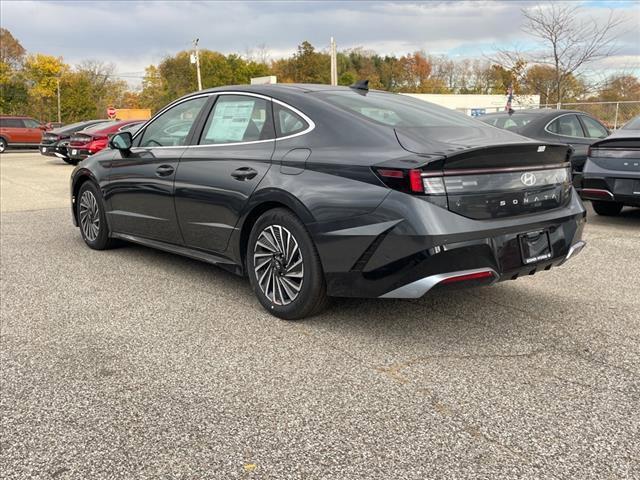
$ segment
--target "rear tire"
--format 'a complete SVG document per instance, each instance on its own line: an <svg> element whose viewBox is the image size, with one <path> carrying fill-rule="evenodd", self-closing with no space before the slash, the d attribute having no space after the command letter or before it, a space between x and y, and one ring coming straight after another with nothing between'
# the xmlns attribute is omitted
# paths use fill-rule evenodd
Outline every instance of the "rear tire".
<svg viewBox="0 0 640 480"><path fill-rule="evenodd" d="M623 208L623 204L618 202L612 202L592 201L593 208L598 215L607 216L615 216L619 214Z"/></svg>
<svg viewBox="0 0 640 480"><path fill-rule="evenodd" d="M97 250L105 250L113 247L115 243L114 239L110 238L102 196L99 190L94 183L90 181L86 181L81 187L76 198L76 214L82 237L86 244L91 248Z"/></svg>
<svg viewBox="0 0 640 480"><path fill-rule="evenodd" d="M6 150L7 146L7 143L5 139L4 138L0 138L0 153L2 153Z"/></svg>
<svg viewBox="0 0 640 480"><path fill-rule="evenodd" d="M246 263L250 282L259 301L268 312L277 317L289 320L301 319L318 313L327 305L326 286L321 263L313 241L302 222L291 212L283 208L277 208L266 212L258 218L252 229L247 246Z"/></svg>

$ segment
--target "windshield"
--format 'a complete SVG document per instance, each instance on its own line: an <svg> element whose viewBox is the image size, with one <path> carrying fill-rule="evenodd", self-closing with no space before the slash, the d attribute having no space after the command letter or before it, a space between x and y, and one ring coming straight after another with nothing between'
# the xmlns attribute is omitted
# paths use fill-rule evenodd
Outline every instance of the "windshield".
<svg viewBox="0 0 640 480"><path fill-rule="evenodd" d="M459 112L439 106L429 102L403 95L375 92L369 92L365 95L356 92L344 91L315 92L315 94L321 99L341 109L355 113L377 123L394 127L424 127L463 126L478 127L478 122Z"/></svg>
<svg viewBox="0 0 640 480"><path fill-rule="evenodd" d="M638 117L633 118L622 127L621 128L625 130L640 130L640 116L636 116Z"/></svg>

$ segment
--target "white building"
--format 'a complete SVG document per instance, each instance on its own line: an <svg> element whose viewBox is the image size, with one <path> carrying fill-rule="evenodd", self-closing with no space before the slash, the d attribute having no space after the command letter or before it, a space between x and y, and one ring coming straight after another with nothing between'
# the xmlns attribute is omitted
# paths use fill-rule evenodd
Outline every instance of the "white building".
<svg viewBox="0 0 640 480"><path fill-rule="evenodd" d="M506 105L507 99L506 95L459 94L420 94L409 93L403 94L443 106L461 111L473 116L479 116L488 113L503 111ZM526 108L539 108L540 102L540 95L519 95L513 97L512 106L514 110Z"/></svg>

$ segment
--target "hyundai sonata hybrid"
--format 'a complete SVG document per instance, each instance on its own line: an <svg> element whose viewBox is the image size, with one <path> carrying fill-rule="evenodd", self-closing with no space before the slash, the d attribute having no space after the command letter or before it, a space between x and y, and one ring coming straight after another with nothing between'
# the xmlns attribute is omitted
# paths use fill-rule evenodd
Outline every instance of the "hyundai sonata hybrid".
<svg viewBox="0 0 640 480"><path fill-rule="evenodd" d="M419 298L433 288L485 285L550 269L576 255L583 247L584 206L571 184L570 149L566 145L540 142L477 121L460 113L406 96L371 90L365 80L348 87L291 84L224 87L190 94L168 105L134 133L121 132L111 138L109 147L78 164L71 177L72 217L88 247L101 251L120 239L206 261L241 275L247 275L260 303L276 317L299 319L320 311L329 296L388 298Z"/></svg>

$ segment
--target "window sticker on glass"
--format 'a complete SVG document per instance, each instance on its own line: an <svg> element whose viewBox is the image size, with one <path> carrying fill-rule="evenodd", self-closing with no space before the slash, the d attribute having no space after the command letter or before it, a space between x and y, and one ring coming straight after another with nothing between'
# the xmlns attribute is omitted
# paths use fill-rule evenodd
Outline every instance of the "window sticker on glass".
<svg viewBox="0 0 640 480"><path fill-rule="evenodd" d="M250 100L248 101L219 101L215 108L212 120L206 135L206 139L217 143L234 142L242 142L252 117L254 105L254 101Z"/></svg>

